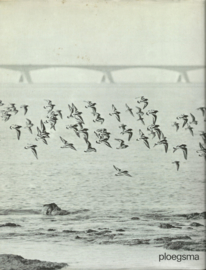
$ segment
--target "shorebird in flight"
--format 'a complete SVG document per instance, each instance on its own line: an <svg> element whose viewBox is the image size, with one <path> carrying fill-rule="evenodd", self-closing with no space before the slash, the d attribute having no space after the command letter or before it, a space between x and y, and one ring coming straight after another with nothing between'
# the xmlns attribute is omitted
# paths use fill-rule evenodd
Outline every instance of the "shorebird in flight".
<svg viewBox="0 0 206 270"><path fill-rule="evenodd" d="M28 110L28 105L23 105L19 107L23 109L24 109L24 115L26 115Z"/></svg>
<svg viewBox="0 0 206 270"><path fill-rule="evenodd" d="M32 135L32 127L35 125L30 121L32 120L26 119L26 127L23 128L28 128L28 129Z"/></svg>
<svg viewBox="0 0 206 270"><path fill-rule="evenodd" d="M161 140L154 144L154 147L158 145L163 145L165 149L165 153L167 153L168 149L168 143L166 137L163 137L165 138Z"/></svg>
<svg viewBox="0 0 206 270"><path fill-rule="evenodd" d="M183 124L182 127L183 127L187 124L188 120L188 115L183 114L179 116L175 119L179 119L177 120L182 119L183 120Z"/></svg>
<svg viewBox="0 0 206 270"><path fill-rule="evenodd" d="M60 138L64 145L60 148L68 148L72 149L76 151L76 149L72 143L69 143L64 139L60 136Z"/></svg>
<svg viewBox="0 0 206 270"><path fill-rule="evenodd" d="M136 139L136 141L138 141L142 140L146 147L150 149L150 146L148 140L149 138L146 136L144 134L141 130L140 128L139 131L139 135L140 135L139 139Z"/></svg>
<svg viewBox="0 0 206 270"><path fill-rule="evenodd" d="M100 122L102 125L104 122L104 117L103 119L99 113L97 113L93 116L95 116L95 120L94 118L93 122Z"/></svg>
<svg viewBox="0 0 206 270"><path fill-rule="evenodd" d="M80 137L79 133L77 132L79 132L78 128L78 124L73 124L75 125L68 125L67 124L66 129L73 129L73 130L78 137Z"/></svg>
<svg viewBox="0 0 206 270"><path fill-rule="evenodd" d="M86 152L96 152L96 149L92 147L90 142L84 138L85 141L87 145L87 150L83 151Z"/></svg>
<svg viewBox="0 0 206 270"><path fill-rule="evenodd" d="M157 119L157 115L155 115L159 112L156 110L150 110L145 114L148 115L152 115L153 117L153 124L155 125Z"/></svg>
<svg viewBox="0 0 206 270"><path fill-rule="evenodd" d="M202 138L204 143L206 143L206 132L202 131L200 131L200 135Z"/></svg>
<svg viewBox="0 0 206 270"><path fill-rule="evenodd" d="M51 100L44 100L47 101L48 105L47 103L47 106L44 106L44 109L48 109L47 113L49 113L53 110L56 105L54 103L53 105Z"/></svg>
<svg viewBox="0 0 206 270"><path fill-rule="evenodd" d="M204 147L200 142L199 144L200 150L195 151L200 154L199 155L200 157L204 156L206 160L206 147Z"/></svg>
<svg viewBox="0 0 206 270"><path fill-rule="evenodd" d="M131 108L126 104L125 105L127 109L126 112L128 111L134 118L134 115L132 109L133 108Z"/></svg>
<svg viewBox="0 0 206 270"><path fill-rule="evenodd" d="M185 130L189 130L192 136L194 136L193 130L193 126L192 128L188 123L187 126L185 129Z"/></svg>
<svg viewBox="0 0 206 270"><path fill-rule="evenodd" d="M137 121L141 121L143 125L145 125L144 118L140 115L139 114L139 119L137 119Z"/></svg>
<svg viewBox="0 0 206 270"><path fill-rule="evenodd" d="M136 107L138 110L136 113L139 117L144 115L144 113L141 108L136 106Z"/></svg>
<svg viewBox="0 0 206 270"><path fill-rule="evenodd" d="M36 145L29 144L25 147L23 148L27 149L31 149L32 152L36 158L37 159L38 159L37 152L35 148L38 146Z"/></svg>
<svg viewBox="0 0 206 270"><path fill-rule="evenodd" d="M145 109L148 105L148 99L147 99L143 96L135 98L137 99L137 103L144 103L143 109Z"/></svg>
<svg viewBox="0 0 206 270"><path fill-rule="evenodd" d="M198 124L198 120L197 122L194 115L190 113L192 120L193 121L189 122L189 124L193 124L197 125Z"/></svg>
<svg viewBox="0 0 206 270"><path fill-rule="evenodd" d="M183 152L184 157L187 161L187 156L188 150L187 149L187 145L183 144L182 145L178 145L175 147L173 147L173 154L176 150L181 149Z"/></svg>
<svg viewBox="0 0 206 270"><path fill-rule="evenodd" d="M203 116L205 115L206 107L200 107L196 109L199 110L201 111Z"/></svg>
<svg viewBox="0 0 206 270"><path fill-rule="evenodd" d="M20 128L23 126L15 125L16 124L12 125L11 124L10 129L12 129L16 130L17 136L17 138L19 141L21 133Z"/></svg>
<svg viewBox="0 0 206 270"><path fill-rule="evenodd" d="M95 107L96 103L94 103L90 101L83 101L87 103L87 107L86 105L85 108L90 108Z"/></svg>
<svg viewBox="0 0 206 270"><path fill-rule="evenodd" d="M178 171L180 166L180 162L179 161L175 161L173 162L172 163L172 164L176 164L177 170Z"/></svg>
<svg viewBox="0 0 206 270"><path fill-rule="evenodd" d="M120 142L119 148L118 146L116 149L125 149L129 146L125 144L124 141L125 140L118 139L114 139L119 142Z"/></svg>
<svg viewBox="0 0 206 270"><path fill-rule="evenodd" d="M114 165L113 166L114 168L117 172L118 173L114 175L117 176L126 176L133 177L127 172L129 171L124 171L118 168Z"/></svg>
<svg viewBox="0 0 206 270"><path fill-rule="evenodd" d="M37 126L37 136L36 141L41 140L42 140L44 144L47 144L46 138L49 138L49 134L46 130L45 126L42 120L40 122L41 127L41 131Z"/></svg>
<svg viewBox="0 0 206 270"><path fill-rule="evenodd" d="M118 111L117 110L115 106L113 104L112 106L113 112L108 114L111 115L109 116L115 115L116 119L120 122L120 112Z"/></svg>
<svg viewBox="0 0 206 270"><path fill-rule="evenodd" d="M130 127L130 129L126 129L121 132L120 134L125 135L123 134L128 134L128 140L129 142L133 135L133 131Z"/></svg>
<svg viewBox="0 0 206 270"><path fill-rule="evenodd" d="M174 122L172 126L175 126L176 127L176 131L180 130L179 129L179 123L178 122Z"/></svg>

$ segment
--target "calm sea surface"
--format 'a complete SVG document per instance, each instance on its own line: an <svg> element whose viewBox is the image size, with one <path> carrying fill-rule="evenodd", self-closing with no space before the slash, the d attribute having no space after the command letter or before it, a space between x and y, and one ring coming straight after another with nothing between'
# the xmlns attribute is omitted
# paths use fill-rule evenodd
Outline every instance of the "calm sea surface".
<svg viewBox="0 0 206 270"><path fill-rule="evenodd" d="M146 87L129 87L113 88L87 89L83 87L69 88L64 87L59 89L38 87L19 88L9 88L1 89L1 100L6 104L15 103L19 112L11 117L9 121L0 123L0 147L1 151L0 172L0 224L11 222L22 226L16 228L2 227L0 231L0 245L1 253L14 253L33 258L67 262L74 267L137 267L138 259L134 256L139 252L137 256L144 266L151 265L146 261L151 246L133 244L135 239L148 239L153 240L159 236L187 235L196 240L204 238L203 228L191 232L187 228L191 222L173 216L181 213L204 212L205 172L205 161L196 152L199 148L199 142L203 142L198 132L204 130L204 119L201 112L196 108L204 106L203 90L200 86L192 87ZM147 126L152 124L152 116L145 116L145 126L137 120L136 110L137 103L135 98L142 95L149 99L149 104L144 111L151 109L158 110L157 123L167 139L169 144L168 154L164 152L164 146L152 147L158 141L157 137L149 139L150 149L145 146L142 141L136 141L139 136L139 128L148 136ZM47 131L51 132L47 145L35 140L37 132L36 127L40 127L40 119L45 120L47 113L43 107L48 103L43 99L50 99L56 105L56 109L62 109L63 119L59 119L56 125L56 131L52 130L46 125ZM85 153L87 146L82 136L78 138L72 130L65 129L67 125L76 123L74 119L66 119L70 112L67 105L73 103L81 112L85 123L84 127L89 129L89 140L96 149L96 153ZM191 122L190 112L198 119L198 125L194 126L194 136L180 124L178 133L172 125L178 115L187 113ZM53 202L63 209L71 211L71 215L63 216L45 216L41 214L42 205ZM108 116L112 111L112 103L120 111L121 122L133 130L133 136L129 142L127 135L121 135L120 124L114 116ZM112 148L96 143L97 138L93 131L99 128L106 128L111 134L109 141ZM90 108L85 109L85 100L90 100L96 103L97 110L105 120L104 124L94 123ZM165 230L158 227L160 222L173 223L180 223L184 225L182 229ZM186 144L188 148L188 159L185 160L181 149L173 153L173 147L181 144ZM128 170L132 177L117 177L113 165L124 170ZM28 143L37 144L38 161L34 156L31 151L23 149ZM62 144L60 136L74 145L77 151L60 148ZM22 125L20 141L17 140L16 131L8 128L13 124ZM24 129L27 117L34 123L33 134ZM122 139L130 146L126 149L118 150L119 143L114 138ZM20 107L24 104L28 104L29 108L26 117ZM126 111L126 103L134 110L135 118ZM155 252L160 253L161 247L152 246L151 254ZM180 170L176 171L175 160L180 161ZM131 219L135 217L140 219Z"/></svg>

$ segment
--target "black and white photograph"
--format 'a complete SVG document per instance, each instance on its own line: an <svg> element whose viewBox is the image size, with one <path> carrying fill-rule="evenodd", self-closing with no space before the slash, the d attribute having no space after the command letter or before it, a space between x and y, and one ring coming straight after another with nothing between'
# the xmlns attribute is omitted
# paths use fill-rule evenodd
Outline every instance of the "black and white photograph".
<svg viewBox="0 0 206 270"><path fill-rule="evenodd" d="M205 253L206 249L205 228L206 211L205 206L206 126L205 79L205 0L60 0L1 0L0 5L0 218L0 270L145 270L160 269L164 270L205 269Z"/></svg>

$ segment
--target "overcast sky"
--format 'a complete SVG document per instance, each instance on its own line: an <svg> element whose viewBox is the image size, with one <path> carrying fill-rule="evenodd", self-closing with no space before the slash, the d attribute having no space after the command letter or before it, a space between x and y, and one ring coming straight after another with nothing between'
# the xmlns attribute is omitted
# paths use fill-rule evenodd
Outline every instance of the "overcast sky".
<svg viewBox="0 0 206 270"><path fill-rule="evenodd" d="M204 11L204 0L184 1L105 1L76 1L36 0L34 1L0 1L0 54L1 64L94 64L145 65L149 64L184 65L204 65L205 38Z"/></svg>

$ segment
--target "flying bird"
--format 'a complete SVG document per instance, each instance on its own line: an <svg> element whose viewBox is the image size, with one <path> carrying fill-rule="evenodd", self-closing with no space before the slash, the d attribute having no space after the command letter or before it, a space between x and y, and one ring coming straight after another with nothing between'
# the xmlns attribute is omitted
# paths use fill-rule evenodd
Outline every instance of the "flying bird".
<svg viewBox="0 0 206 270"><path fill-rule="evenodd" d="M35 125L30 121L32 120L26 119L26 127L23 128L28 128L28 129L32 135L32 127Z"/></svg>
<svg viewBox="0 0 206 270"><path fill-rule="evenodd" d="M148 115L152 115L153 117L153 124L155 124L157 119L157 115L155 115L159 112L156 110L150 110L145 114Z"/></svg>
<svg viewBox="0 0 206 270"><path fill-rule="evenodd" d="M188 123L187 126L185 129L185 130L189 130L192 136L194 136L193 130L193 126L192 128Z"/></svg>
<svg viewBox="0 0 206 270"><path fill-rule="evenodd" d="M144 134L141 130L140 128L139 131L139 135L140 135L139 139L136 139L136 141L138 141L142 140L146 147L150 149L150 146L148 140L149 138L146 136Z"/></svg>
<svg viewBox="0 0 206 270"><path fill-rule="evenodd" d="M120 112L118 111L117 110L115 106L113 104L112 106L113 112L109 114L110 116L115 115L116 119L120 122Z"/></svg>
<svg viewBox="0 0 206 270"><path fill-rule="evenodd" d="M134 118L134 115L132 109L133 108L131 108L126 104L125 105L127 109L126 112L128 111Z"/></svg>
<svg viewBox="0 0 206 270"><path fill-rule="evenodd" d="M64 145L60 148L68 148L72 149L76 151L76 149L72 143L69 143L64 139L60 136L60 138Z"/></svg>
<svg viewBox="0 0 206 270"><path fill-rule="evenodd" d="M16 124L12 125L11 124L10 129L15 129L17 134L17 138L19 141L21 133L20 128L23 126L15 125Z"/></svg>
<svg viewBox="0 0 206 270"><path fill-rule="evenodd" d="M133 177L127 172L129 171L124 171L118 168L114 165L113 166L114 168L117 172L118 173L114 175L117 176L126 176Z"/></svg>
<svg viewBox="0 0 206 270"><path fill-rule="evenodd" d="M165 138L161 140L154 144L154 147L158 145L163 145L165 149L165 153L167 153L168 149L168 143L166 137L163 137Z"/></svg>
<svg viewBox="0 0 206 270"><path fill-rule="evenodd" d="M144 118L139 115L139 119L137 119L137 121L141 121L143 125L145 125Z"/></svg>
<svg viewBox="0 0 206 270"><path fill-rule="evenodd" d="M133 135L133 130L131 129L127 129L123 130L120 134L125 135L123 134L128 134L128 140L129 142L132 137Z"/></svg>
<svg viewBox="0 0 206 270"><path fill-rule="evenodd" d="M24 115L26 115L28 110L28 105L23 105L19 107L23 109L24 109Z"/></svg>
<svg viewBox="0 0 206 270"><path fill-rule="evenodd" d="M205 115L206 107L200 107L196 109L199 110L201 111L203 116Z"/></svg>
<svg viewBox="0 0 206 270"><path fill-rule="evenodd" d="M141 108L136 106L136 108L139 110L135 113L139 116L143 116L144 114L144 113Z"/></svg>
<svg viewBox="0 0 206 270"><path fill-rule="evenodd" d="M92 147L90 142L84 138L85 141L87 145L87 150L83 151L86 152L96 152L96 149Z"/></svg>
<svg viewBox="0 0 206 270"><path fill-rule="evenodd" d="M96 113L95 116L95 120L94 118L93 122L100 122L102 125L104 122L104 117L103 119L99 113Z"/></svg>
<svg viewBox="0 0 206 270"><path fill-rule="evenodd" d="M183 127L187 124L188 120L188 115L183 114L179 116L175 119L179 119L177 120L182 119L183 120L183 124L182 127Z"/></svg>
<svg viewBox="0 0 206 270"><path fill-rule="evenodd" d="M136 98L137 100L138 98L137 103L143 103L144 104L143 109L145 109L148 105L148 99L147 99L143 96Z"/></svg>
<svg viewBox="0 0 206 270"><path fill-rule="evenodd" d="M120 142L119 148L118 146L116 149L125 149L129 146L125 144L124 141L125 140L118 139L114 139L117 140L119 142Z"/></svg>
<svg viewBox="0 0 206 270"><path fill-rule="evenodd" d="M26 147L23 148L27 149L31 149L32 152L36 158L37 160L38 158L36 149L37 145L28 144Z"/></svg>
<svg viewBox="0 0 206 270"><path fill-rule="evenodd" d="M200 150L195 151L200 154L199 155L200 157L204 156L206 160L206 147L204 147L200 142L199 144Z"/></svg>
<svg viewBox="0 0 206 270"><path fill-rule="evenodd" d="M178 145L175 147L173 147L173 154L176 150L181 149L183 152L184 157L187 161L187 153L188 155L187 145L183 144L182 145Z"/></svg>
<svg viewBox="0 0 206 270"><path fill-rule="evenodd" d="M189 124L193 124L197 125L198 124L198 120L197 122L194 115L190 113L192 120L193 121L189 122Z"/></svg>
<svg viewBox="0 0 206 270"><path fill-rule="evenodd" d="M176 131L180 130L179 129L179 123L178 122L174 122L172 126L176 127Z"/></svg>
<svg viewBox="0 0 206 270"><path fill-rule="evenodd" d="M176 164L177 170L178 171L180 166L180 162L179 161L175 161L173 162L172 163L172 164Z"/></svg>

